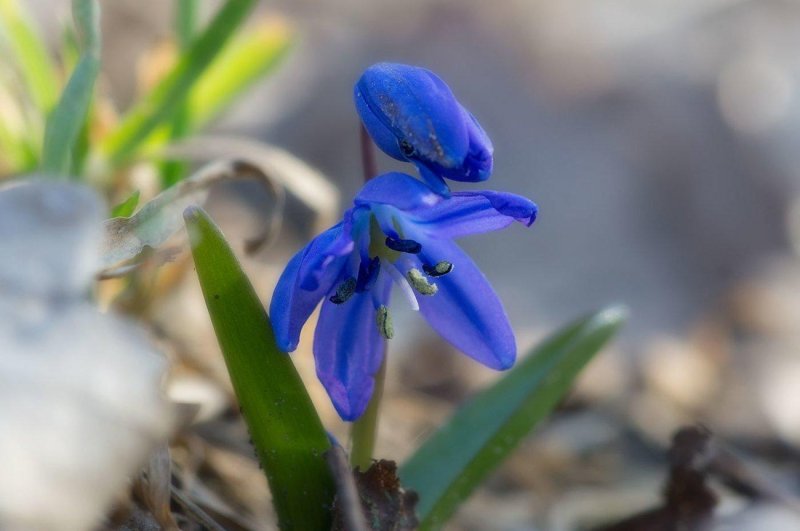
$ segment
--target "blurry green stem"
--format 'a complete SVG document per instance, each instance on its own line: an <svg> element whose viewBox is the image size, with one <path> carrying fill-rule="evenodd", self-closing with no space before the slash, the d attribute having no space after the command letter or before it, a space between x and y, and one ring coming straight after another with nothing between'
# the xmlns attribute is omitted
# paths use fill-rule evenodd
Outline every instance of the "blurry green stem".
<svg viewBox="0 0 800 531"><path fill-rule="evenodd" d="M386 373L386 352L384 352L384 359L378 372L375 377L375 384L372 397L364 414L352 424L351 433L351 451L350 455L351 465L366 471L372 463L372 459L378 427L380 405L382 398Z"/></svg>
<svg viewBox="0 0 800 531"><path fill-rule="evenodd" d="M178 43L182 51L187 50L196 31L198 8L198 0L178 0L175 16L175 31L177 35Z"/></svg>
<svg viewBox="0 0 800 531"><path fill-rule="evenodd" d="M174 22L174 27L180 52L185 52L190 46L196 30L198 16L198 0L177 0ZM170 126L170 139L175 140L185 137L189 131L189 105L185 99L179 106ZM165 161L161 167L162 183L162 188L168 188L182 179L187 172L187 165L180 161Z"/></svg>

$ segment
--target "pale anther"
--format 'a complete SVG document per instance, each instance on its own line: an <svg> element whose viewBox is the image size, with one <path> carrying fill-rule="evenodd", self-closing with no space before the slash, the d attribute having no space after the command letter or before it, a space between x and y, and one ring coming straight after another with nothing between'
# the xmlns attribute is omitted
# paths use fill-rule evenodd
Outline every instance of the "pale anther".
<svg viewBox="0 0 800 531"><path fill-rule="evenodd" d="M394 335L392 320L388 309L385 305L381 305L376 311L376 322L379 330L382 336L387 339L392 339Z"/></svg>
<svg viewBox="0 0 800 531"><path fill-rule="evenodd" d="M408 281L417 292L423 295L433 295L438 292L438 288L435 284L431 284L422 272L417 269L412 269L408 271L407 276Z"/></svg>

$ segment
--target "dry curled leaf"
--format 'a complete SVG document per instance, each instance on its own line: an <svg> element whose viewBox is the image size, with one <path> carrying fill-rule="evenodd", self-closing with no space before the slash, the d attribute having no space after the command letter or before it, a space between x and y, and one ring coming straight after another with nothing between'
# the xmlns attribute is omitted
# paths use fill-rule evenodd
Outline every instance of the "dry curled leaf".
<svg viewBox="0 0 800 531"><path fill-rule="evenodd" d="M247 243L248 250L254 250L269 240L279 231L284 201L283 190L258 166L240 160L225 160L206 165L186 179L162 192L144 205L132 216L124 218L114 218L106 221L102 257L103 277L128 273L129 267L114 267L137 257L147 248L157 249L183 226L183 212L187 207L203 203L212 187L217 184L240 179L253 179L263 184L275 198L276 206L272 213L268 226L258 238Z"/></svg>
<svg viewBox="0 0 800 531"><path fill-rule="evenodd" d="M189 160L201 162L219 159L240 158L254 163L315 213L315 231L321 231L333 224L338 215L340 194L337 188L320 172L287 151L260 141L228 135L197 135L185 141L166 147L159 155L163 157Z"/></svg>

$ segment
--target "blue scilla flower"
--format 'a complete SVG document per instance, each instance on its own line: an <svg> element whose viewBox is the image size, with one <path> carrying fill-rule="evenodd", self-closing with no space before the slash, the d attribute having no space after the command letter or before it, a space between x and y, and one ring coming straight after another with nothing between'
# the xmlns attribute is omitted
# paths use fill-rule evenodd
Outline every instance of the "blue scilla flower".
<svg viewBox="0 0 800 531"><path fill-rule="evenodd" d="M373 392L374 376L380 367L384 353L384 341L394 335L389 309L391 287L395 284L441 336L469 356L493 369L507 369L514 363L516 352L515 338L500 300L476 265L452 240L457 237L500 229L516 221L528 226L534 222L538 208L529 199L513 194L490 191L455 192L448 198L440 196L424 183L404 173L388 173L368 181L355 198L353 207L346 211L341 222L315 238L292 258L279 280L270 305L270 313L278 344L285 352L293 351L297 346L301 329L319 302L323 301L313 345L317 375L327 390L340 416L346 420L354 420L363 413Z"/></svg>
<svg viewBox="0 0 800 531"><path fill-rule="evenodd" d="M393 158L414 163L422 176L437 193L447 195L450 191L442 178L459 181L476 182L488 179L491 173L493 145L477 121L456 99L449 87L436 74L426 69L402 64L380 63L367 68L355 86L354 97L357 110L367 130L380 148Z"/></svg>

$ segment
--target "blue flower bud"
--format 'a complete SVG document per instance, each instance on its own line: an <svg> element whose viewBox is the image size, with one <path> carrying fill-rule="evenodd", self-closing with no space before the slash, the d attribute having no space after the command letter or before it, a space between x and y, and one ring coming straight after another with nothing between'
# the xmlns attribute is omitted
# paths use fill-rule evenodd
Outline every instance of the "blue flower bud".
<svg viewBox="0 0 800 531"><path fill-rule="evenodd" d="M456 99L449 87L436 74L426 69L402 64L380 63L367 68L355 86L354 97L357 110L367 130L377 145L393 158L414 163L425 180L439 193L446 195L450 193L442 178L466 182L475 182L487 180L491 174L493 145L477 121Z"/></svg>

